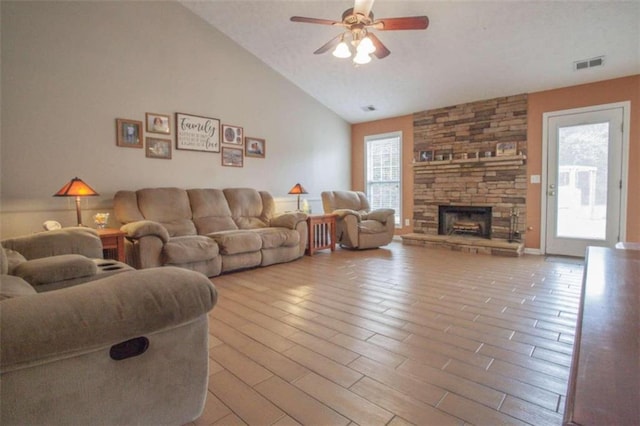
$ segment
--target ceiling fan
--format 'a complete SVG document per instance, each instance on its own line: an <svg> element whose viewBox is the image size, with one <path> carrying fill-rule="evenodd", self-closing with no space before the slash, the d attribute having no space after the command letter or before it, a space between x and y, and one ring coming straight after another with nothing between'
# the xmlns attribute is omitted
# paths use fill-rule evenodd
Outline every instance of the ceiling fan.
<svg viewBox="0 0 640 426"><path fill-rule="evenodd" d="M346 41L351 37L351 44L355 47L356 53L353 60L358 65L367 63L371 61L371 54L375 55L378 59L382 59L389 55L390 51L371 30L385 31L398 30L424 30L429 26L428 16L422 16L391 18L386 18L375 20L371 10L374 0L355 0L354 7L343 12L341 21L295 16L291 17L290 21L297 22L330 25L345 28L344 32L335 37L315 51L314 54L321 54L333 49L333 55L340 58L348 58L353 55Z"/></svg>

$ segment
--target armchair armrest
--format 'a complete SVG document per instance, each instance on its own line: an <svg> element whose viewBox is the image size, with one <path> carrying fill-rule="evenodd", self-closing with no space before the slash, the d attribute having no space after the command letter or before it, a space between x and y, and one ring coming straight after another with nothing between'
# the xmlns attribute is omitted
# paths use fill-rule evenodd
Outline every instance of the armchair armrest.
<svg viewBox="0 0 640 426"><path fill-rule="evenodd" d="M300 212L288 212L272 217L270 221L270 226L277 227L282 227L290 229L296 229L297 224L301 222L306 221L308 215L304 213Z"/></svg>
<svg viewBox="0 0 640 426"><path fill-rule="evenodd" d="M386 208L381 209L377 209L368 213L365 218L369 220L374 220L378 221L382 223L386 223L389 218L395 215L395 210Z"/></svg>
<svg viewBox="0 0 640 426"><path fill-rule="evenodd" d="M161 239L163 243L167 243L170 237L169 233L163 225L157 222L149 220L143 220L141 221L132 222L122 226L121 230L125 232L128 238L139 239L145 236L156 236Z"/></svg>
<svg viewBox="0 0 640 426"><path fill-rule="evenodd" d="M341 219L343 219L348 216L352 216L356 217L358 223L359 222L361 221L361 216L360 212L354 210L348 209L337 209L335 210L330 213L335 214Z"/></svg>
<svg viewBox="0 0 640 426"><path fill-rule="evenodd" d="M2 301L0 312L0 325L3 334L0 352L0 367L2 371L46 359L62 357L81 351L113 345L130 339L177 326L192 321L211 310L217 301L217 290L203 274L175 267L164 267L122 273L81 285L60 290L13 298Z"/></svg>

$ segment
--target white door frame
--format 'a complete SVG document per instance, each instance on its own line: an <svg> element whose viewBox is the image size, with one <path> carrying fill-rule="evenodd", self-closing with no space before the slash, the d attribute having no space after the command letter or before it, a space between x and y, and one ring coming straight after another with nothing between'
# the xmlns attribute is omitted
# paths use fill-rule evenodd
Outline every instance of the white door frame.
<svg viewBox="0 0 640 426"><path fill-rule="evenodd" d="M548 166L547 162L549 138L548 135L548 122L550 118L558 116L583 113L618 108L622 108L623 112L622 147L622 154L621 175L622 183L620 207L620 232L619 241L626 241L626 227L627 207L628 185L629 140L630 112L630 100L621 102L557 111L543 113L542 146L542 156L541 195L540 254L546 254L546 234L547 212L547 182Z"/></svg>

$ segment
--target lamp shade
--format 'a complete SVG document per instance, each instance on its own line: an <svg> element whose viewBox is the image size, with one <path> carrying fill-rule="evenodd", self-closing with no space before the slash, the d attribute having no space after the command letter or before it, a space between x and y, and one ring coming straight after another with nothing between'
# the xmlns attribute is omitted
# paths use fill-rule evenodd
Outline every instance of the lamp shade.
<svg viewBox="0 0 640 426"><path fill-rule="evenodd" d="M287 193L289 194L298 195L303 194L307 194L308 192L302 187L300 183L298 183Z"/></svg>
<svg viewBox="0 0 640 426"><path fill-rule="evenodd" d="M58 191L53 195L63 197L68 196L72 196L76 197L81 196L98 196L99 194L92 188L80 179L76 177L66 184Z"/></svg>
<svg viewBox="0 0 640 426"><path fill-rule="evenodd" d="M77 216L77 222L78 226L82 226L81 214L80 197L87 196L98 196L99 194L92 188L80 179L76 177L62 187L59 191L53 195L57 197L75 197L76 210Z"/></svg>

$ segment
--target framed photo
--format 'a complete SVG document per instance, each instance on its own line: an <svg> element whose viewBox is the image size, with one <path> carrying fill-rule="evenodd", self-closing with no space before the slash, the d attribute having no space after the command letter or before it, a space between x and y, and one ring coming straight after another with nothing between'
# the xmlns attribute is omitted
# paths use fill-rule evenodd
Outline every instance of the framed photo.
<svg viewBox="0 0 640 426"><path fill-rule="evenodd" d="M241 148L222 147L222 166L239 167L243 167L243 152Z"/></svg>
<svg viewBox="0 0 640 426"><path fill-rule="evenodd" d="M517 142L501 142L496 144L496 157L505 156L513 156L517 154Z"/></svg>
<svg viewBox="0 0 640 426"><path fill-rule="evenodd" d="M181 113L176 113L176 148L183 150L190 150L220 153L220 120L215 118L205 117Z"/></svg>
<svg viewBox="0 0 640 426"><path fill-rule="evenodd" d="M434 151L432 150L428 150L424 151L419 151L419 156L418 161L422 162L429 161L433 161L434 159Z"/></svg>
<svg viewBox="0 0 640 426"><path fill-rule="evenodd" d="M146 157L151 158L167 159L171 159L171 140L158 138L147 137L145 138L146 146Z"/></svg>
<svg viewBox="0 0 640 426"><path fill-rule="evenodd" d="M251 137L245 137L245 156L248 157L261 158L265 158L266 148L266 141L263 139Z"/></svg>
<svg viewBox="0 0 640 426"><path fill-rule="evenodd" d="M170 125L170 116L166 115L151 113L146 113L146 132L150 133L171 134Z"/></svg>
<svg viewBox="0 0 640 426"><path fill-rule="evenodd" d="M142 122L128 119L116 119L116 126L117 138L116 140L117 146L124 147L139 148L143 148L142 131Z"/></svg>
<svg viewBox="0 0 640 426"><path fill-rule="evenodd" d="M243 129L242 127L223 124L222 127L222 143L241 145L243 144Z"/></svg>

